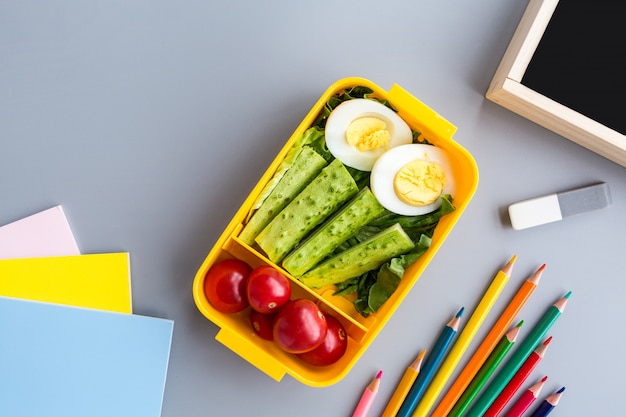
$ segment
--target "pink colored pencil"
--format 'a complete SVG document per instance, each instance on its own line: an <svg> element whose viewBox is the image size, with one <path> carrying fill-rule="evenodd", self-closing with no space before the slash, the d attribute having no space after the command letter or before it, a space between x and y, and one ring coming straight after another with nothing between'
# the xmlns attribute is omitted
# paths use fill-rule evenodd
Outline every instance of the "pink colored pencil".
<svg viewBox="0 0 626 417"><path fill-rule="evenodd" d="M547 379L545 375L542 379L527 389L513 405L505 415L505 417L521 417L532 404L538 397Z"/></svg>
<svg viewBox="0 0 626 417"><path fill-rule="evenodd" d="M353 414L352 417L365 417L372 405L378 391L382 374L382 370L377 373L376 376L365 389Z"/></svg>

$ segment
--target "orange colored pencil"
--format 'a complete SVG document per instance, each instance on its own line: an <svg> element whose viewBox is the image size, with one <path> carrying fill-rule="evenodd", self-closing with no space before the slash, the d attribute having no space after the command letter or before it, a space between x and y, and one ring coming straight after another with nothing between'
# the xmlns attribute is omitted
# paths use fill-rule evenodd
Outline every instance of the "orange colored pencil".
<svg viewBox="0 0 626 417"><path fill-rule="evenodd" d="M395 417L411 387L419 374L425 353L427 349L423 349L414 361L408 367L396 388L381 417Z"/></svg>
<svg viewBox="0 0 626 417"><path fill-rule="evenodd" d="M544 376L541 380L529 387L511 407L507 412L504 417L521 417L538 397L547 379L547 376Z"/></svg>
<svg viewBox="0 0 626 417"><path fill-rule="evenodd" d="M483 341L454 382L430 417L446 417L477 373L499 341L507 331L513 321L534 291L537 287L546 265L543 264L529 277L525 281L517 292ZM503 270L508 269L509 275L513 265L510 261Z"/></svg>
<svg viewBox="0 0 626 417"><path fill-rule="evenodd" d="M497 417L505 407L544 356L546 350L553 337L550 337L538 346L529 356L496 398L483 416L484 417Z"/></svg>

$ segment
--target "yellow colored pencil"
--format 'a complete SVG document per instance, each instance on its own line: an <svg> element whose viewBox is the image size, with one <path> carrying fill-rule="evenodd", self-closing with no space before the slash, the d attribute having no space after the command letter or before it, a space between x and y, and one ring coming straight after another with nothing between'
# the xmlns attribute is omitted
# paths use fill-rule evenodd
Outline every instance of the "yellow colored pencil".
<svg viewBox="0 0 626 417"><path fill-rule="evenodd" d="M395 390L381 417L395 417L403 402L410 389L417 377L420 371L422 362L426 351L424 348L417 357L406 370Z"/></svg>
<svg viewBox="0 0 626 417"><path fill-rule="evenodd" d="M517 256L515 255L511 259L496 275L485 293L462 331L453 347L426 391L412 416L413 417L425 417L428 413L466 350L509 279Z"/></svg>

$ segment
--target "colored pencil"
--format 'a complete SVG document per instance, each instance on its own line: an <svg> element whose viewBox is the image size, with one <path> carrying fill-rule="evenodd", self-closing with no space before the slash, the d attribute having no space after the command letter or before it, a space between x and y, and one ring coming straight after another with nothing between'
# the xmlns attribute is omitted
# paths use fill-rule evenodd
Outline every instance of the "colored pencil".
<svg viewBox="0 0 626 417"><path fill-rule="evenodd" d="M504 387L483 416L484 417L497 417L502 411L517 392L521 386L541 360L544 356L547 348L553 337L550 337L537 347L528 357L523 364Z"/></svg>
<svg viewBox="0 0 626 417"><path fill-rule="evenodd" d="M409 417L413 412L445 355L452 341L458 330L460 320L465 308L461 308L455 317L449 321L441 332L432 349L426 358L420 372L397 413L395 417Z"/></svg>
<svg viewBox="0 0 626 417"><path fill-rule="evenodd" d="M545 267L544 263L531 276L526 279L493 326L490 331L442 399L430 417L446 417L450 411L455 405L486 360L504 334L511 325L513 321L537 287Z"/></svg>
<svg viewBox="0 0 626 417"><path fill-rule="evenodd" d="M513 256L510 260L496 275L479 302L475 310L467 322L440 368L437 372L430 385L425 392L412 417L426 417L439 395L451 376L463 355L473 340L477 332L495 303L508 281L515 261L517 257Z"/></svg>
<svg viewBox="0 0 626 417"><path fill-rule="evenodd" d="M486 411L501 391L506 383L510 380L530 354L563 312L566 306L568 300L571 295L571 291L550 306L542 317L518 347L513 354L505 363L502 368L489 383L478 398L465 417L482 417Z"/></svg>
<svg viewBox="0 0 626 417"><path fill-rule="evenodd" d="M516 402L510 408L505 415L505 417L521 417L531 405L535 401L539 395L547 379L547 376L544 376L541 380L534 384L524 392Z"/></svg>
<svg viewBox="0 0 626 417"><path fill-rule="evenodd" d="M381 417L395 417L397 412L419 374L425 353L427 349L423 349L414 361L409 365L394 392Z"/></svg>
<svg viewBox="0 0 626 417"><path fill-rule="evenodd" d="M463 393L450 412L448 417L460 417L469 407L471 403L476 397L482 388L498 366L502 361L517 339L520 329L524 321L520 321L516 326L504 335L476 374L474 378Z"/></svg>
<svg viewBox="0 0 626 417"><path fill-rule="evenodd" d="M355 410L351 417L365 417L370 409L378 391L382 374L382 370L377 373L376 377L372 380L364 390Z"/></svg>
<svg viewBox="0 0 626 417"><path fill-rule="evenodd" d="M563 387L557 391L553 394L544 399L540 405L535 409L529 417L545 417L552 412L557 405L562 395L565 390L565 387Z"/></svg>

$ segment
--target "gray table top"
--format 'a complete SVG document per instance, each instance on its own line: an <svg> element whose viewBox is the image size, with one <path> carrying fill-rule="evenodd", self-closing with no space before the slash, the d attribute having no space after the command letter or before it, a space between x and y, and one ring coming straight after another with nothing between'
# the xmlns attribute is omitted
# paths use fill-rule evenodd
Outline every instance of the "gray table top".
<svg viewBox="0 0 626 417"><path fill-rule="evenodd" d="M413 1L303 2L276 1L266 4L247 2L83 2L66 0L34 6L31 2L0 1L0 225L62 203L83 253L127 251L131 254L134 312L176 321L162 413L163 417L220 416L350 416L365 385L379 369L384 370L382 385L370 414L379 416L411 358L421 349L430 347L445 320L462 305L473 309L498 268L514 254L519 256L512 276L495 308L502 308L521 282L541 264L547 265L539 288L524 308L521 318L534 323L548 306L569 290L573 293L565 313L551 331L552 347L531 378L550 376L542 394L568 387L554 415L618 415L623 408L617 398L626 366L620 320L626 311L623 260L626 226L626 169L485 99L484 94L527 4L522 1L477 0L470 2ZM287 139L324 90L337 79L361 75L386 89L396 82L458 127L454 138L474 155L480 172L479 188L468 208L423 275L372 344L346 377L328 388L311 388L287 376L277 383L213 339L219 329L200 314L193 301L191 287L195 273L228 221ZM610 184L613 206L527 230L514 231L505 209L513 202L600 181ZM496 316L488 318L468 351L475 348Z"/></svg>

